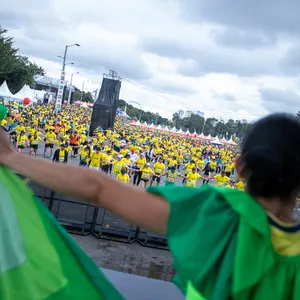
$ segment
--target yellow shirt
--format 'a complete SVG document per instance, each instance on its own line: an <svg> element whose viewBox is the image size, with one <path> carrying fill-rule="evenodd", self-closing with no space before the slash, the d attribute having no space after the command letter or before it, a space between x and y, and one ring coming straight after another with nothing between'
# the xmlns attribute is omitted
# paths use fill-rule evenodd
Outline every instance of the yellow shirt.
<svg viewBox="0 0 300 300"><path fill-rule="evenodd" d="M145 158L141 159L143 158L138 158L136 161L136 167L139 169L143 168L146 163L146 159Z"/></svg>
<svg viewBox="0 0 300 300"><path fill-rule="evenodd" d="M216 181L216 186L225 186L227 182L231 181L229 180L231 179L226 176L222 176L221 174L219 174L214 177Z"/></svg>
<svg viewBox="0 0 300 300"><path fill-rule="evenodd" d="M122 161L126 166L129 166L131 163L130 159L123 158Z"/></svg>
<svg viewBox="0 0 300 300"><path fill-rule="evenodd" d="M168 167L170 168L176 166L177 164L177 160L169 159L168 163Z"/></svg>
<svg viewBox="0 0 300 300"><path fill-rule="evenodd" d="M295 256L300 254L300 227L299 223L297 224L286 224L277 219L273 215L268 215L269 219L271 236L272 244L275 251L279 254L283 256Z"/></svg>
<svg viewBox="0 0 300 300"><path fill-rule="evenodd" d="M65 156L65 150L60 150L59 153L59 162L64 162Z"/></svg>
<svg viewBox="0 0 300 300"><path fill-rule="evenodd" d="M130 179L128 174L126 172L123 176L121 173L119 175L118 173L117 180L127 183L130 182Z"/></svg>
<svg viewBox="0 0 300 300"><path fill-rule="evenodd" d="M199 169L202 171L205 165L205 161L200 159L199 159L197 163Z"/></svg>
<svg viewBox="0 0 300 300"><path fill-rule="evenodd" d="M113 164L113 174L115 174L116 175L121 173L122 168L126 167L125 166L124 162L122 161L115 160L112 164Z"/></svg>
<svg viewBox="0 0 300 300"><path fill-rule="evenodd" d="M193 163L187 163L186 165L186 169L185 173L187 174L190 173L195 166L195 164Z"/></svg>
<svg viewBox="0 0 300 300"><path fill-rule="evenodd" d="M150 167L144 167L142 170L142 172L141 179L145 180L149 180L152 173L152 171Z"/></svg>
<svg viewBox="0 0 300 300"><path fill-rule="evenodd" d="M39 137L35 138L34 137L33 135L30 139L30 144L33 145L38 145L38 143L40 139Z"/></svg>
<svg viewBox="0 0 300 300"><path fill-rule="evenodd" d="M55 133L53 131L52 133L48 132L47 132L45 136L46 140L46 143L49 144L54 144L56 137Z"/></svg>
<svg viewBox="0 0 300 300"><path fill-rule="evenodd" d="M236 186L238 190L243 191L245 190L245 187L243 182L241 181L240 181L236 183Z"/></svg>
<svg viewBox="0 0 300 300"><path fill-rule="evenodd" d="M111 156L107 154L103 154L101 159L103 164L103 165L107 165L111 163L110 162L113 160L112 156Z"/></svg>
<svg viewBox="0 0 300 300"><path fill-rule="evenodd" d="M18 125L15 129L16 133L19 134L20 134L21 131L25 131L25 127L23 126Z"/></svg>
<svg viewBox="0 0 300 300"><path fill-rule="evenodd" d="M215 170L217 165L216 161L211 161L210 164L211 169L214 169Z"/></svg>
<svg viewBox="0 0 300 300"><path fill-rule="evenodd" d="M154 173L158 175L161 175L165 169L165 165L163 163L157 162L154 164Z"/></svg>
<svg viewBox="0 0 300 300"><path fill-rule="evenodd" d="M17 141L18 145L23 146L25 146L27 139L27 137L25 135L21 136L19 135L17 139Z"/></svg>
<svg viewBox="0 0 300 300"><path fill-rule="evenodd" d="M82 150L80 153L80 160L83 162L87 162L88 160L88 151Z"/></svg>
<svg viewBox="0 0 300 300"><path fill-rule="evenodd" d="M231 164L226 164L225 171L226 172L231 172L233 168L233 165Z"/></svg>
<svg viewBox="0 0 300 300"><path fill-rule="evenodd" d="M190 187L196 187L197 180L201 177L198 173L194 172L196 173L191 172L189 173L188 173L186 177L187 177L187 181L186 185Z"/></svg>
<svg viewBox="0 0 300 300"><path fill-rule="evenodd" d="M100 164L101 157L101 153L93 152L91 156L91 159L90 166L95 168L99 168Z"/></svg>

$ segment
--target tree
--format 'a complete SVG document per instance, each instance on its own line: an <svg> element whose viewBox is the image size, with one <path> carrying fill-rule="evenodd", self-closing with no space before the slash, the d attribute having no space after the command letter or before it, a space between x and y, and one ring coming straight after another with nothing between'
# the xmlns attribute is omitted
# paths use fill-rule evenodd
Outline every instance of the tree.
<svg viewBox="0 0 300 300"><path fill-rule="evenodd" d="M7 30L0 27L0 84L6 80L9 87L12 93L18 92L25 84L30 85L34 84L34 75L40 74L44 76L45 72L44 69L29 61L30 60L26 57L18 54L18 49L13 47L14 42L12 37L7 37Z"/></svg>

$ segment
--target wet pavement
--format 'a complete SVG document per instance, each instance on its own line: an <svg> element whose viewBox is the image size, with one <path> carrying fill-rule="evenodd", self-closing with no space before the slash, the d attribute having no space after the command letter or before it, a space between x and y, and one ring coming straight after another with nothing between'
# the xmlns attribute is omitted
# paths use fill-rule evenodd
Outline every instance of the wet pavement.
<svg viewBox="0 0 300 300"><path fill-rule="evenodd" d="M144 247L137 243L129 244L100 239L97 239L91 235L87 236L71 235L77 242L94 261L99 267L103 268L127 273L167 281L171 281L173 274L172 264L173 260L171 253L169 251Z"/></svg>

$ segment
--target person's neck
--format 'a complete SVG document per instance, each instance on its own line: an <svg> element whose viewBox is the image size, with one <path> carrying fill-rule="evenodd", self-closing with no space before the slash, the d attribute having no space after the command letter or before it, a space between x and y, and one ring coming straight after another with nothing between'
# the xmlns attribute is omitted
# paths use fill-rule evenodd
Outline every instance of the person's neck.
<svg viewBox="0 0 300 300"><path fill-rule="evenodd" d="M278 199L275 198L273 199L256 198L256 199L263 207L266 211L267 212L275 217L279 220L284 223L293 223L295 222L294 213L294 209L296 205L296 199L295 201L291 201L287 203L284 203Z"/></svg>

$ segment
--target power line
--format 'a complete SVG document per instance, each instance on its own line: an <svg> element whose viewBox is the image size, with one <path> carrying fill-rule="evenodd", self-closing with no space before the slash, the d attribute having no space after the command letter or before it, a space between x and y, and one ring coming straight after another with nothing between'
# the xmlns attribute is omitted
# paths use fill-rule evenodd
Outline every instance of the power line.
<svg viewBox="0 0 300 300"><path fill-rule="evenodd" d="M184 107L189 106L195 107L202 110L212 111L214 112L233 113L239 115L247 116L251 115L252 116L263 116L263 114L255 114L253 113L249 114L234 112L232 110L232 112L224 110L217 110L209 108L205 108L194 104L188 104L182 101L176 100L155 92L137 84L133 82L126 78L124 78L122 79L133 85L147 92L172 102L176 102L184 106Z"/></svg>

